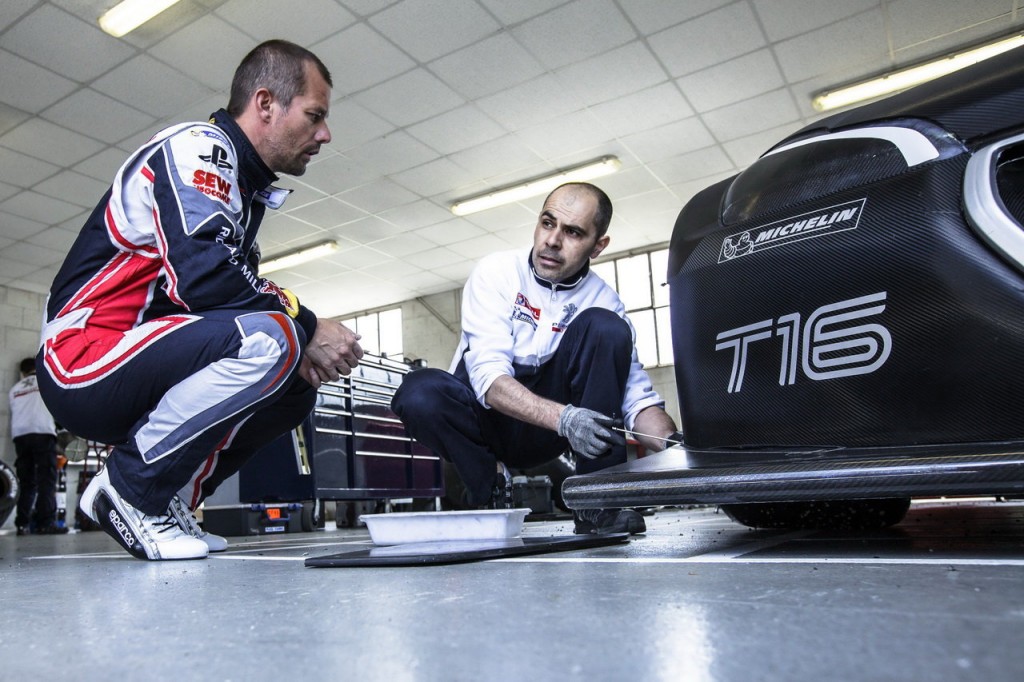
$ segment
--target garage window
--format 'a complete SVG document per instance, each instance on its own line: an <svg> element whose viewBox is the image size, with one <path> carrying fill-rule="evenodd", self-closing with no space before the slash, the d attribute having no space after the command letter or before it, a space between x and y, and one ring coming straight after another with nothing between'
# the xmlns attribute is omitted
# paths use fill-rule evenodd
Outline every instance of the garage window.
<svg viewBox="0 0 1024 682"><path fill-rule="evenodd" d="M674 363L669 314L669 291L665 279L667 270L668 248L609 260L592 265L592 270L617 291L622 299L637 333L637 350L640 361L647 367L670 365Z"/></svg>
<svg viewBox="0 0 1024 682"><path fill-rule="evenodd" d="M341 320L341 323L362 336L359 342L365 352L377 355L381 355L396 359L403 357L402 320L401 307L387 310L359 315L355 317Z"/></svg>

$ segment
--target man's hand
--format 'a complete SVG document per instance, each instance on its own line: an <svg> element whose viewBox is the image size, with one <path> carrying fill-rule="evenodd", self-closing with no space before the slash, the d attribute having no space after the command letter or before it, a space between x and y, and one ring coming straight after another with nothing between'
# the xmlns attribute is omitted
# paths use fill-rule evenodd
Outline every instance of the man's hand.
<svg viewBox="0 0 1024 682"><path fill-rule="evenodd" d="M626 444L624 435L611 429L617 421L598 412L584 408L575 407L570 404L565 407L560 416L557 431L558 435L567 438L573 451L579 455L589 459L596 459L609 451L613 446Z"/></svg>
<svg viewBox="0 0 1024 682"><path fill-rule="evenodd" d="M362 337L335 321L320 318L313 336L306 347L300 368L301 375L315 388L319 388L322 383L339 379L343 375L349 375L364 354L358 340Z"/></svg>

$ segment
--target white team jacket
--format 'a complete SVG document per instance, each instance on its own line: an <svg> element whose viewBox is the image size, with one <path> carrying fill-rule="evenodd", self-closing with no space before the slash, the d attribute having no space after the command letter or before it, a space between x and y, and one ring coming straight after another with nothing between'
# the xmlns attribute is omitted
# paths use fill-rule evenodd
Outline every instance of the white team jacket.
<svg viewBox="0 0 1024 682"><path fill-rule="evenodd" d="M472 388L481 404L487 406L485 395L494 380L503 375L529 374L549 360L557 349L565 329L580 311L593 307L605 308L614 312L628 323L635 343L636 333L616 292L594 273L589 272L575 284L553 284L537 277L530 266L529 259L531 248L491 254L480 261L468 279L463 294L460 342L449 371L454 373L464 356ZM649 377L640 363L634 346L631 365L622 408L626 428L631 430L637 413L650 406L664 406L664 400L654 391Z"/></svg>

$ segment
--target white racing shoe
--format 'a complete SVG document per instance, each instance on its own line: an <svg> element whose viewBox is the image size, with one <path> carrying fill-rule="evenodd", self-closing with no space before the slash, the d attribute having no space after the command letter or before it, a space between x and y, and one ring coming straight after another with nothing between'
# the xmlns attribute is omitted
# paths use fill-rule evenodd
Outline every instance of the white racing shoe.
<svg viewBox="0 0 1024 682"><path fill-rule="evenodd" d="M90 482L80 498L79 505L85 514L102 528L133 556L140 559L157 560L205 559L209 551L207 544L183 530L170 508L162 515L149 516L136 509L124 500L111 485L105 466Z"/></svg>
<svg viewBox="0 0 1024 682"><path fill-rule="evenodd" d="M210 552L221 552L226 550L228 546L227 540L223 537L203 530L191 509L176 495L171 501L169 509L178 522L179 526L193 537L202 541L207 545Z"/></svg>

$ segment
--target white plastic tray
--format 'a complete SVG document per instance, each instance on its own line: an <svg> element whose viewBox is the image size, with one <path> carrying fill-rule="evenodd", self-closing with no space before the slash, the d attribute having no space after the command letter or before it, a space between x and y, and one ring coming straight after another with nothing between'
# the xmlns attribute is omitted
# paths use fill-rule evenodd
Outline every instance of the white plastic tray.
<svg viewBox="0 0 1024 682"><path fill-rule="evenodd" d="M488 540L518 537L529 508L502 510L475 510L432 512L407 512L361 515L360 519L366 524L375 545L387 545L439 541Z"/></svg>

